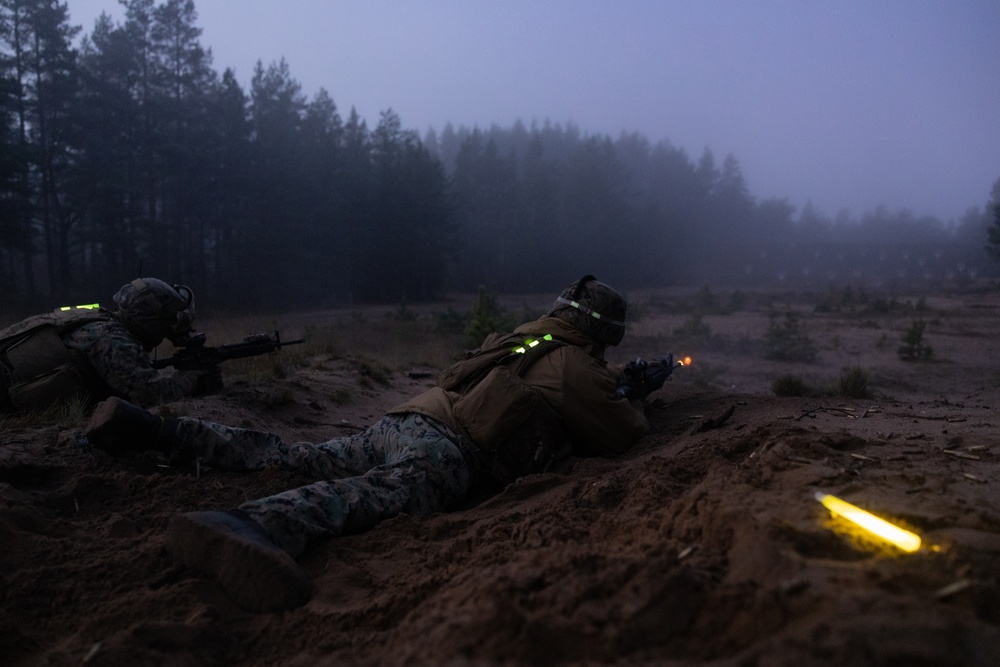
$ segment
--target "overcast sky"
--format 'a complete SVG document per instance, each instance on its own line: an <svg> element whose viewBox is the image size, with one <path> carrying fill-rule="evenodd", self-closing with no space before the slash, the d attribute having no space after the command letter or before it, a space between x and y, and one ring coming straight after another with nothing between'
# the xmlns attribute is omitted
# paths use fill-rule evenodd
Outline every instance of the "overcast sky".
<svg viewBox="0 0 1000 667"><path fill-rule="evenodd" d="M693 162L708 147L719 165L729 152L737 158L754 198L785 198L798 208L808 200L829 218L846 208L856 218L880 204L948 221L988 202L992 185L1000 176L1000 0L196 0L203 46L212 49L216 71L232 68L246 90L256 61L268 65L283 58L307 95L325 87L345 118L353 106L373 129L382 110L393 109L406 127L424 135L428 128L511 126L514 122L574 124L584 133L618 137L623 130L684 148ZM68 0L71 21L89 33L102 10L119 22L124 13L116 0Z"/></svg>

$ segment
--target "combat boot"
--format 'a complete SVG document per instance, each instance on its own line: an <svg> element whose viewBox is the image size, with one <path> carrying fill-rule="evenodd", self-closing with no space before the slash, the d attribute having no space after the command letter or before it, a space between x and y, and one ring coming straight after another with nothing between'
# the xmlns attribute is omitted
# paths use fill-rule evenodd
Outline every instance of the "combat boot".
<svg viewBox="0 0 1000 667"><path fill-rule="evenodd" d="M311 596L310 583L305 572L290 555L275 543L262 526L241 510L192 512L173 517L168 524L167 533L168 548L176 562L213 576L232 599L243 608L255 612L268 612L292 609L305 604Z"/></svg>
<svg viewBox="0 0 1000 667"><path fill-rule="evenodd" d="M102 402L94 409L85 431L85 436L90 443L99 448L112 453L131 451L154 450L169 454L176 445L177 420L173 418L163 418L119 398L113 397Z"/></svg>

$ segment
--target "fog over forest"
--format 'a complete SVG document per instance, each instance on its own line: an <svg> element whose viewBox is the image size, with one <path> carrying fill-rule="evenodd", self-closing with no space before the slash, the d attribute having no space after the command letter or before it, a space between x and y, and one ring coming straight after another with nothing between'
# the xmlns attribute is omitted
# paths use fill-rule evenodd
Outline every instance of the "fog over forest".
<svg viewBox="0 0 1000 667"><path fill-rule="evenodd" d="M5 287L0 311L45 309L65 302L105 300L122 284L141 274L190 285L203 303L216 307L299 308L424 301L484 287L499 293L557 290L587 272L627 290L677 285L812 289L846 286L889 292L933 290L997 279L1000 266L989 254L991 228L1000 224L1000 180L959 220L944 221L906 209L829 214L779 198L758 199L749 189L737 155L689 154L680 147L632 133L606 137L569 124L537 123L484 128L447 125L419 135L390 109L370 124L330 90L307 97L287 62L260 63L245 89L231 70L216 71L201 40L194 3L128 1L123 22L102 18L89 33L70 25L66 6L47 0L0 1L0 115L0 279Z"/></svg>

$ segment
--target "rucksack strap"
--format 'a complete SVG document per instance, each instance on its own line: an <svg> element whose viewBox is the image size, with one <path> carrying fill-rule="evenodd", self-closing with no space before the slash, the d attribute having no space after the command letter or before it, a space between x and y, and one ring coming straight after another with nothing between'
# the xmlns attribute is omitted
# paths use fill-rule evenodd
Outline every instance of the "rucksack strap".
<svg viewBox="0 0 1000 667"><path fill-rule="evenodd" d="M477 384L491 371L498 366L507 365L516 376L522 377L529 367L550 352L568 343L555 339L550 333L537 337L525 336L521 334L504 334L489 342L489 346L475 351L468 358L453 365L444 371L438 378L438 385L446 390L465 393Z"/></svg>

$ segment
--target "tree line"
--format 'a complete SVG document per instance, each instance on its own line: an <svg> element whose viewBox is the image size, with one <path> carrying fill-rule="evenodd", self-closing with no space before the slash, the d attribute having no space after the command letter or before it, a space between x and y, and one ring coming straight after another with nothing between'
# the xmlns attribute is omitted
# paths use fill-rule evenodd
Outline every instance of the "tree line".
<svg viewBox="0 0 1000 667"><path fill-rule="evenodd" d="M444 287L441 239L453 236L447 181L440 164L389 110L372 131L354 111L344 121L325 90L308 100L284 62L256 66L248 91L243 90L230 69L220 75L212 69L210 53L200 44L194 3L189 0L128 0L120 25L103 15L76 48L72 43L80 29L68 26L66 5L52 0L1 0L0 5L1 83L4 94L0 100L0 204L3 208L0 248L5 295L30 300L47 296L104 293L142 273L200 287L199 293L225 295L216 302L305 305L350 298L369 300L428 297Z"/></svg>
<svg viewBox="0 0 1000 667"><path fill-rule="evenodd" d="M0 0L0 272L4 302L14 306L105 295L141 273L191 285L208 304L302 308L369 302L419 301L483 285L503 293L558 289L586 272L627 287L715 281L774 281L778 264L799 258L803 246L862 229L876 243L924 242L981 263L988 215L975 210L957 227L903 213L876 212L861 220L828 220L808 207L799 214L783 199L756 200L748 190L737 159L730 154L719 164L708 149L696 161L667 141L652 143L637 133L611 138L560 125L430 129L422 139L391 110L382 111L374 129L352 109L344 118L327 90L308 98L284 61L256 66L246 91L231 70L214 71L210 51L201 44L194 0L123 0L124 18L116 23L104 14L87 34L69 24L67 5L56 0Z"/></svg>
<svg viewBox="0 0 1000 667"><path fill-rule="evenodd" d="M704 284L815 287L842 284L888 289L967 284L980 277L1000 275L989 253L1000 259L1000 197L1000 179L994 184L987 207L972 207L959 219L945 223L933 216L918 216L907 209L891 211L882 205L857 217L842 209L832 219L807 202L800 211L780 197L758 200L750 193L737 158L730 153L719 163L708 148L695 160L668 141L653 143L639 134L623 134L617 138L584 135L575 127L515 125L485 130L446 126L442 132L428 131L423 142L444 162L456 195L456 214L467 254L459 271L481 283L509 286L527 283L532 289L549 287L562 275L586 272L586 267L610 267L623 284L648 286ZM987 237L991 224L997 227L994 242Z"/></svg>

